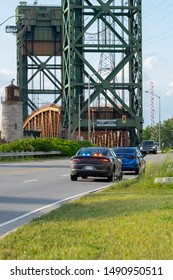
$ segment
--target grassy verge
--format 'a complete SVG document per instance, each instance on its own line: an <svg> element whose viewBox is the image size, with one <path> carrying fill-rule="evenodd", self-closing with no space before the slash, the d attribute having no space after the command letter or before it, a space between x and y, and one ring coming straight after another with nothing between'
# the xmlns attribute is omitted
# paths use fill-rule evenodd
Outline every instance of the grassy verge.
<svg viewBox="0 0 173 280"><path fill-rule="evenodd" d="M148 164L146 173L141 175L136 179L121 182L112 186L105 190L85 197L62 206L58 209L33 221L27 225L22 227L16 231L0 240L0 259L30 259L34 260L49 259L70 260L79 259L97 260L104 259L131 260L135 259L139 260L152 259L173 260L173 182L166 185L154 185L154 177L173 176L173 163L168 159L163 163L154 165Z"/></svg>

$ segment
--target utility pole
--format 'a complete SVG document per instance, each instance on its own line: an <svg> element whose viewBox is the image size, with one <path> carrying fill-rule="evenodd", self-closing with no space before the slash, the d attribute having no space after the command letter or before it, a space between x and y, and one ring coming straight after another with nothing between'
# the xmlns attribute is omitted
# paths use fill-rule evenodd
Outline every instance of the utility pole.
<svg viewBox="0 0 173 280"><path fill-rule="evenodd" d="M154 86L152 81L150 84L150 99L151 105L150 103L151 109L151 137L153 140L155 135L154 126Z"/></svg>

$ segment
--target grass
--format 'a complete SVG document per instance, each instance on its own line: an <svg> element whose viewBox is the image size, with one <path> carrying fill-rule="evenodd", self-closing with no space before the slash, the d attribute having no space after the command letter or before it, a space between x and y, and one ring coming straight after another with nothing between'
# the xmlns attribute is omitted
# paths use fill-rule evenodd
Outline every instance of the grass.
<svg viewBox="0 0 173 280"><path fill-rule="evenodd" d="M64 205L48 214L36 219L0 240L0 260L9 260L13 259L18 260L82 260L86 259L91 260L109 260L113 259L122 260L173 260L173 183L162 185L153 183L155 177L173 176L173 164L168 158L161 164L153 165L149 163L147 167L146 173L141 175L136 179L125 181L115 184L103 191L82 198Z"/></svg>

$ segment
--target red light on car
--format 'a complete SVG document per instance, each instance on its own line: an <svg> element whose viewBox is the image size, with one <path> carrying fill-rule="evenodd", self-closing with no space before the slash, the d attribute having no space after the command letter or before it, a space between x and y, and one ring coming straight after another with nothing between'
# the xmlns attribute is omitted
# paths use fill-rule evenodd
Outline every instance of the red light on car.
<svg viewBox="0 0 173 280"><path fill-rule="evenodd" d="M109 162L109 159L105 158L103 158L102 161L105 162Z"/></svg>
<svg viewBox="0 0 173 280"><path fill-rule="evenodd" d="M129 156L130 159L136 159L136 156Z"/></svg>
<svg viewBox="0 0 173 280"><path fill-rule="evenodd" d="M93 156L100 157L104 156L100 153L94 153Z"/></svg>
<svg viewBox="0 0 173 280"><path fill-rule="evenodd" d="M75 159L71 159L71 162L79 162L80 160L81 159L73 158Z"/></svg>

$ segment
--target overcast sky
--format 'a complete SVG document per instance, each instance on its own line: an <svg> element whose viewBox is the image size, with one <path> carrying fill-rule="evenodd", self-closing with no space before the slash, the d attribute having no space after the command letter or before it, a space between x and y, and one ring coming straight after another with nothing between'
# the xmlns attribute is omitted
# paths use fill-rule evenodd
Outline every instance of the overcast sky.
<svg viewBox="0 0 173 280"><path fill-rule="evenodd" d="M167 120L173 116L173 57L172 53L173 43L173 0L142 0L142 19L143 41L143 105L144 127L151 124L150 95L144 91L150 91L150 83L152 82L154 86L152 91L161 98L161 121ZM2 95L6 86L10 84L10 82L14 77L16 80L16 39L14 35L5 33L5 25L15 25L15 18L10 18L7 23L0 26L0 95ZM9 17L15 14L15 10L19 2L16 0L6 0L1 3L0 16L0 24ZM155 112L154 117L154 122L158 124L159 116L159 100L155 95L154 102L154 108ZM49 1L39 0L37 4L46 5L61 5L61 0L51 0ZM1 126L1 104L0 106L0 128ZM34 1L29 0L28 3L32 5Z"/></svg>

